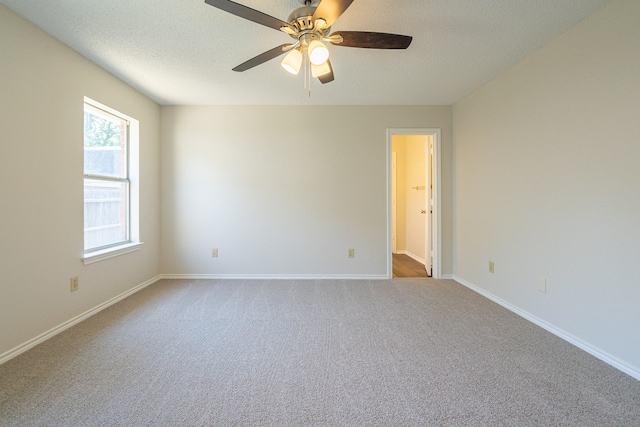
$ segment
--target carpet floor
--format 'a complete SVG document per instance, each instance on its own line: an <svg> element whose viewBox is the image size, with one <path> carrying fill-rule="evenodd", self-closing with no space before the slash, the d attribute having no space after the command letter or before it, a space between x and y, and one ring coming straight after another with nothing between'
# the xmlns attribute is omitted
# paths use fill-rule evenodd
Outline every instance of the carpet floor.
<svg viewBox="0 0 640 427"><path fill-rule="evenodd" d="M0 426L640 426L640 382L453 281L418 278L390 280L161 280L0 366Z"/></svg>

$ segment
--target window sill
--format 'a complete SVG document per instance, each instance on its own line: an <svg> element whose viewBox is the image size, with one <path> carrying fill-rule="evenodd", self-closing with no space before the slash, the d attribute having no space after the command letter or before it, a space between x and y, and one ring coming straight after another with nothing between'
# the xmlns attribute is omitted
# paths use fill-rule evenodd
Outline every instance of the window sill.
<svg viewBox="0 0 640 427"><path fill-rule="evenodd" d="M144 242L134 242L97 251L87 253L82 256L82 260L84 265L88 265L94 263L107 259L119 256L128 253L134 252L139 250L143 243Z"/></svg>

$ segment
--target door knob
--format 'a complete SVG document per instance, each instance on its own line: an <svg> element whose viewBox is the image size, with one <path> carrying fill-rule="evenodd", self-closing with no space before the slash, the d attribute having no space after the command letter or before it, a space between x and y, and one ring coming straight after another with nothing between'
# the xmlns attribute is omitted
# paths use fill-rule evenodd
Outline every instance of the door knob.
<svg viewBox="0 0 640 427"><path fill-rule="evenodd" d="M426 213L426 210L421 210L421 213L424 214Z"/></svg>

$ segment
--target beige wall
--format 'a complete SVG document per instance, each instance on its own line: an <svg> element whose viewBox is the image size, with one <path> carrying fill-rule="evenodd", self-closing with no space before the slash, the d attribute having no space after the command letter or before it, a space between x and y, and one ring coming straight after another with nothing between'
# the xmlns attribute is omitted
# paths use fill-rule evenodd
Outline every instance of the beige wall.
<svg viewBox="0 0 640 427"><path fill-rule="evenodd" d="M387 128L442 128L443 174L443 217L451 219L451 107L289 106L162 107L163 267L165 273L246 276L382 277L387 274ZM446 219L443 223L443 273L452 273L452 222ZM355 259L347 259L347 248L355 248ZM219 248L219 259L210 258L213 247Z"/></svg>
<svg viewBox="0 0 640 427"><path fill-rule="evenodd" d="M640 377L640 282L638 270L640 263L640 26L640 1L614 1L465 99L454 107L455 155L455 276L562 333ZM542 277L547 279L547 293L538 292L538 280ZM495 261L495 274L488 273L489 260Z"/></svg>
<svg viewBox="0 0 640 427"><path fill-rule="evenodd" d="M396 154L396 249L398 253L406 253L406 181L405 177L406 163L406 148L404 135L394 135L392 138L392 149Z"/></svg>
<svg viewBox="0 0 640 427"><path fill-rule="evenodd" d="M6 8L0 4L0 168L0 356L72 318L156 276L159 272L159 106ZM140 120L140 189L140 233L145 243L140 251L86 266L81 261L83 246L83 96L87 96ZM72 294L69 290L69 277L77 275L80 280L80 289Z"/></svg>

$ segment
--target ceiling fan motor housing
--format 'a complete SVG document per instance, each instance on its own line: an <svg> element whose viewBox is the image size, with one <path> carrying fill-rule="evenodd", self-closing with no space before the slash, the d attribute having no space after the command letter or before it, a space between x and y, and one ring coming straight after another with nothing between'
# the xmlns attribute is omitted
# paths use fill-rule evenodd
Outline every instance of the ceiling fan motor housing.
<svg viewBox="0 0 640 427"><path fill-rule="evenodd" d="M288 21L296 30L296 34L290 34L291 37L297 39L304 44L306 44L315 39L322 39L328 35L330 30L330 26L317 26L317 23L321 23L321 19L314 22L312 18L316 8L315 6L304 6L293 11L288 17Z"/></svg>

